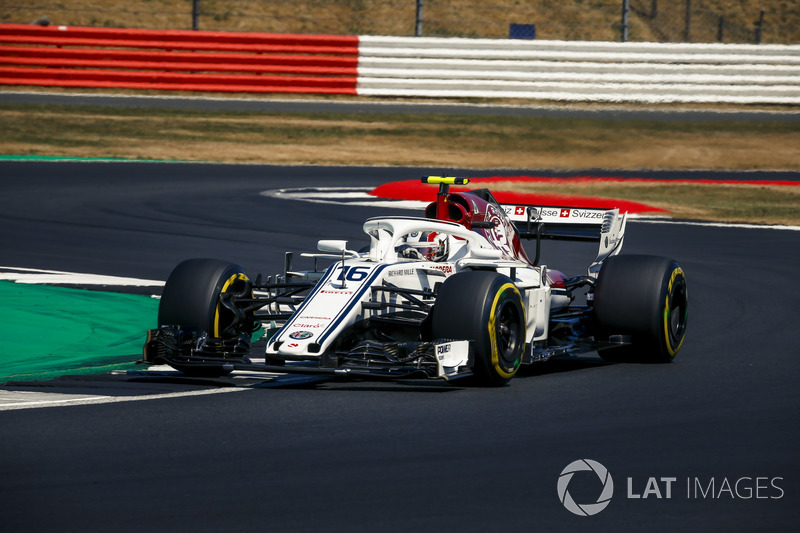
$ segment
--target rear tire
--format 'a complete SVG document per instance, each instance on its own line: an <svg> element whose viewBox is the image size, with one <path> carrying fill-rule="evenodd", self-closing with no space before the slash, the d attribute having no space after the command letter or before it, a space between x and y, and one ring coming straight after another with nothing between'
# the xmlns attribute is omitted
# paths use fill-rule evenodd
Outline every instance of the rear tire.
<svg viewBox="0 0 800 533"><path fill-rule="evenodd" d="M675 261L663 257L639 255L612 256L605 261L599 274L594 293L594 309L596 321L600 331L607 335L626 335L631 337L632 344L598 351L603 359L614 361L650 362L670 362L676 356L684 341L688 317L688 293L684 272Z"/></svg>
<svg viewBox="0 0 800 533"><path fill-rule="evenodd" d="M510 278L492 271L472 271L456 274L447 279L440 287L431 317L431 328L434 339L472 340L474 359L472 371L480 385L501 386L507 384L520 367L525 347L526 325L524 309L520 293Z"/></svg>
<svg viewBox="0 0 800 533"><path fill-rule="evenodd" d="M223 304L221 299L244 293L249 290L247 275L241 267L215 259L189 259L179 264L171 273L165 285L159 305L158 326L173 325L205 331L210 337L223 338L236 338L242 333L251 333L253 325L252 316L245 316L241 310L229 308ZM230 369L226 369L221 365L205 366L179 365L172 366L190 376L217 377L230 373Z"/></svg>

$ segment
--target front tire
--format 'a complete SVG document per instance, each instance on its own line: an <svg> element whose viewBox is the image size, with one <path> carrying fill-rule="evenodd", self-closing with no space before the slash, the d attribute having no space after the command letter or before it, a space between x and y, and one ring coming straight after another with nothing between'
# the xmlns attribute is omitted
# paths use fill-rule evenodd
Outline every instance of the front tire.
<svg viewBox="0 0 800 533"><path fill-rule="evenodd" d="M179 264L171 273L165 285L159 305L158 320L158 327L172 325L205 331L210 337L225 339L235 338L244 333L249 334L253 328L253 319L235 306L233 301L237 296L252 297L248 277L242 268L224 261L213 259L189 259ZM174 368L192 376L215 377L227 374L231 371L221 365L199 366L173 364Z"/></svg>
<svg viewBox="0 0 800 533"><path fill-rule="evenodd" d="M599 274L594 293L594 312L600 331L612 335L629 335L632 344L598 351L601 357L612 361L657 362L663 363L672 361L682 346L685 336L688 317L688 294L686 280L683 270L675 261L663 257L639 255L613 256L605 261Z"/></svg>
<svg viewBox="0 0 800 533"><path fill-rule="evenodd" d="M510 278L492 271L471 271L453 275L444 282L438 292L431 319L431 328L434 339L471 340L474 353L473 372L479 384L491 386L501 386L507 384L520 367L525 347L526 323L523 303L520 293Z"/></svg>

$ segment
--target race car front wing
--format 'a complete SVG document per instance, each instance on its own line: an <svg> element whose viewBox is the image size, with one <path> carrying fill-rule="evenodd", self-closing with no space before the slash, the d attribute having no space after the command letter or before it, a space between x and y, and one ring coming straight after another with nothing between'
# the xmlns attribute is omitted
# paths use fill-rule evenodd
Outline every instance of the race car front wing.
<svg viewBox="0 0 800 533"><path fill-rule="evenodd" d="M151 364L167 364L175 368L236 370L328 375L335 376L362 376L376 378L413 378L417 377L446 379L468 376L472 365L470 340L439 340L428 342L381 342L366 340L355 345L349 350L321 356L317 361L287 362L272 361L268 357L264 363L251 361L252 345L246 335L226 340L210 337L206 333L193 328L182 328L175 326L164 326L148 331L142 363Z"/></svg>

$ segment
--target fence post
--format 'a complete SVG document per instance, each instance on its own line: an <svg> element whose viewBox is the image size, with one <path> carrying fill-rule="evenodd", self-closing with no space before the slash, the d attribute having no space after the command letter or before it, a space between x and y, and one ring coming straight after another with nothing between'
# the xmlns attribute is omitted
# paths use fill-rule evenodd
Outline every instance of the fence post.
<svg viewBox="0 0 800 533"><path fill-rule="evenodd" d="M685 32L684 39L686 43L690 42L691 15L691 0L686 0L685 24Z"/></svg>
<svg viewBox="0 0 800 533"><path fill-rule="evenodd" d="M765 12L763 8L760 13L759 19L757 23L756 34L756 44L762 44L763 27Z"/></svg>
<svg viewBox="0 0 800 533"><path fill-rule="evenodd" d="M629 0L623 0L622 5L621 33L621 42L627 42L628 40L629 9Z"/></svg>
<svg viewBox="0 0 800 533"><path fill-rule="evenodd" d="M193 0L192 15L192 30L198 31L199 27L199 0Z"/></svg>
<svg viewBox="0 0 800 533"><path fill-rule="evenodd" d="M422 35L423 13L423 0L416 0L416 9L415 32L415 36L419 37Z"/></svg>
<svg viewBox="0 0 800 533"><path fill-rule="evenodd" d="M719 17L718 23L717 42L722 43L724 39L724 17L725 16L721 15Z"/></svg>

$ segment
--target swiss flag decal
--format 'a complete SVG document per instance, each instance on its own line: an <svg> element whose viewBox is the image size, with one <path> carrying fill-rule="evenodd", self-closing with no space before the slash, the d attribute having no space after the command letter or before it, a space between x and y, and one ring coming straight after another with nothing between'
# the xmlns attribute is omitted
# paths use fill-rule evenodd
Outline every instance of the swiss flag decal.
<svg viewBox="0 0 800 533"><path fill-rule="evenodd" d="M565 209L561 209L560 213L560 217L569 217L570 215L570 209L569 209L563 208Z"/></svg>
<svg viewBox="0 0 800 533"><path fill-rule="evenodd" d="M524 215L525 211L525 208L522 206L516 206L515 209L515 215Z"/></svg>

